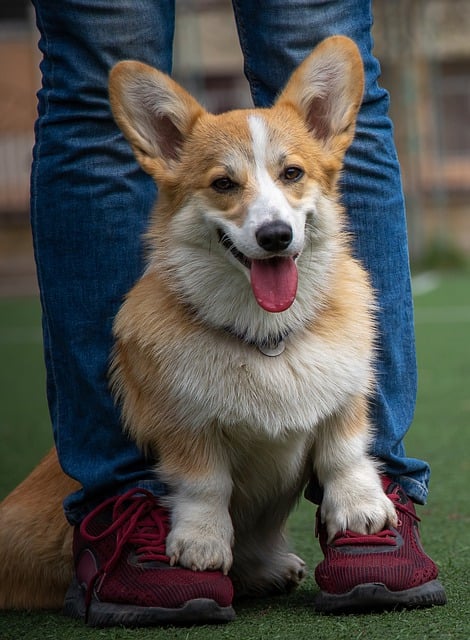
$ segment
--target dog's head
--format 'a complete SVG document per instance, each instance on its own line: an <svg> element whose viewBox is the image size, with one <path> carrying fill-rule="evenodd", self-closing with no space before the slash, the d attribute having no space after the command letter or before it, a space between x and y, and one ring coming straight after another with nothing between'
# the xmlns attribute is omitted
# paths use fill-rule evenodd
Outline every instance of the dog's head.
<svg viewBox="0 0 470 640"><path fill-rule="evenodd" d="M363 93L363 67L356 45L348 38L336 36L323 41L306 59L294 73L272 108L233 111L219 115L208 114L200 104L168 76L142 63L125 61L115 66L110 76L110 94L113 113L143 169L154 177L159 189L159 204L155 218L153 236L163 266L170 265L188 296L218 294L231 306L230 282L236 280L238 291L243 289L247 306L255 302L266 312L284 312L290 308L295 299L312 288L312 280L302 274L313 270L319 279L339 230L336 185L345 152L353 138L355 121ZM203 306L200 299L191 301L198 310Z"/></svg>

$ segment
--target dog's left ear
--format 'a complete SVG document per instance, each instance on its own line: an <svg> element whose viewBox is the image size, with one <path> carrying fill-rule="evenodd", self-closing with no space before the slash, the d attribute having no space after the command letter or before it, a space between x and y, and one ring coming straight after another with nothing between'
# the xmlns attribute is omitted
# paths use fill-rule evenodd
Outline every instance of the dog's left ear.
<svg viewBox="0 0 470 640"><path fill-rule="evenodd" d="M304 120L313 136L325 146L329 152L341 159L353 138L356 118L362 99L364 84L364 74L362 61L358 48L352 40L344 36L333 36L321 42L301 64L293 74L275 104L287 104L295 108Z"/></svg>
<svg viewBox="0 0 470 640"><path fill-rule="evenodd" d="M172 164L178 160L182 145L195 123L204 110L198 102L167 75L145 64L134 61L121 61L111 71L109 81L110 102L115 120L130 143L137 159L145 171L154 175L155 170L171 168Z"/></svg>

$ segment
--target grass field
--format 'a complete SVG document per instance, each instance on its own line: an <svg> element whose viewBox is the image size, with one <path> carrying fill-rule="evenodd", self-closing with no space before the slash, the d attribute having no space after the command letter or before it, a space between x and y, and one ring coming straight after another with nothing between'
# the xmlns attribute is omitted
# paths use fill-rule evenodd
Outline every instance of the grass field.
<svg viewBox="0 0 470 640"><path fill-rule="evenodd" d="M237 620L227 626L130 630L122 629L94 630L51 612L0 612L0 640L145 640L149 639L176 640L301 640L305 639L336 640L469 639L470 635L470 506L469 498L470 456L470 273L438 275L437 278L417 282L416 317L420 386L415 423L407 439L408 454L429 460L433 470L429 503L419 510L425 547L438 564L449 598L448 606L419 611L333 617L317 615L310 606L316 587L311 576L294 595L239 605ZM35 299L0 300L0 498L7 494L28 472L51 445L51 438L45 398L45 381L42 360L39 306ZM313 535L314 508L303 501L290 520L290 533L293 545L312 569L320 559L320 553Z"/></svg>

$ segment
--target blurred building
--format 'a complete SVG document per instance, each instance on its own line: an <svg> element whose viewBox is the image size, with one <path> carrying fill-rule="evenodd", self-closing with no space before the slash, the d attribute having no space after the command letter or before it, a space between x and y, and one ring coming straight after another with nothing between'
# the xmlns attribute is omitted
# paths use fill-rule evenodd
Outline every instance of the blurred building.
<svg viewBox="0 0 470 640"><path fill-rule="evenodd" d="M376 17L374 31L376 51L383 68L383 83L392 93L392 109L407 201L412 252L417 256L435 235L445 236L470 251L470 2L463 0L375 0L373 4ZM0 9L0 226L28 219L29 174L36 104L35 93L39 84L37 38L29 0L1 0ZM174 76L210 109L216 112L235 106L249 106L251 102L244 73L230 0L177 0L177 29L174 52Z"/></svg>
<svg viewBox="0 0 470 640"><path fill-rule="evenodd" d="M406 196L412 255L421 255L430 241L452 242L470 252L470 3L466 0L383 0L372 3L375 8L375 51L382 64L382 82L391 92L391 114L394 122Z"/></svg>
<svg viewBox="0 0 470 640"><path fill-rule="evenodd" d="M19 0L10 1L2 0L0 4L0 220L23 214L28 211L29 176L33 135L33 127L36 109L35 92L40 77L37 69L38 57L36 50L36 35L31 26L30 3Z"/></svg>

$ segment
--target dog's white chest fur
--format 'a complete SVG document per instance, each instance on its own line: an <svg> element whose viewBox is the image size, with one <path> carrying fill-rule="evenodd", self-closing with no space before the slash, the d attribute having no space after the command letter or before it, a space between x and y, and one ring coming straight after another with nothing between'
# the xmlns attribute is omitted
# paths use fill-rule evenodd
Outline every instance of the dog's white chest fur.
<svg viewBox="0 0 470 640"><path fill-rule="evenodd" d="M194 430L204 429L208 422L215 421L229 429L237 429L243 424L253 432L273 439L291 432L312 431L317 423L345 403L348 397L363 392L369 363L358 347L355 358L303 330L299 335L286 338L285 352L274 358L265 357L255 346L245 344L229 334L199 334L172 349L172 365L175 383L172 387L172 394L180 417Z"/></svg>

